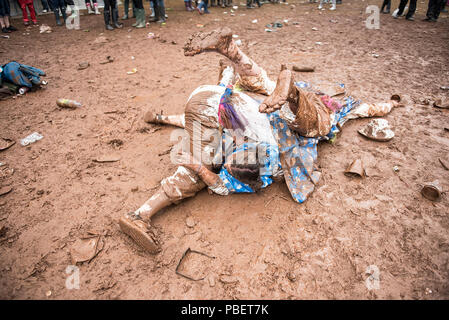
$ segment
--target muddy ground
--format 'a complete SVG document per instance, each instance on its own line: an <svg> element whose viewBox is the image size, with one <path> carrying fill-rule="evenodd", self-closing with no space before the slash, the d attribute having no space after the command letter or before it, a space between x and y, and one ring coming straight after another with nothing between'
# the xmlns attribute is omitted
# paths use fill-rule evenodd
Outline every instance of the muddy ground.
<svg viewBox="0 0 449 320"><path fill-rule="evenodd" d="M0 62L15 60L44 69L49 83L46 89L0 102L0 134L18 141L36 130L44 139L26 147L17 144L0 153L1 187L13 186L13 191L0 197L0 227L4 227L0 240L0 297L4 299L224 299L449 299L449 235L448 194L436 203L421 197L420 185L438 179L444 190L449 190L449 173L437 159L449 160L448 111L424 104L422 100L448 96L439 86L449 85L449 22L444 12L437 24L422 22L427 4L419 0L415 22L394 19L389 15L381 15L379 31L365 28L365 7L382 1L344 1L335 12L317 10L316 5L297 1L276 5L268 4L257 10L238 9L232 17L229 9L211 8L211 15L185 12L181 1L167 1L169 19L166 25L131 31L129 19L122 30L105 33L102 16L82 16L79 31L55 27L53 15L40 16L40 21L53 27L53 33L40 35L37 26L11 34L11 39L0 39ZM356 131L370 120L350 120L334 143L322 143L319 148L319 163L323 176L313 195L303 204L293 203L285 184L278 183L257 194L222 197L202 191L197 196L161 212L152 220L162 236L163 252L154 256L146 253L120 231L117 221L125 213L136 209L152 194L161 179L173 173L176 167L169 162L170 135L172 128L145 124L141 118L147 110L181 113L186 99L198 85L216 83L219 55L210 53L191 57L183 56L182 46L191 33L219 28L224 25L231 27L242 41L244 50L276 79L281 63L316 66L315 73L296 73L296 79L319 83L344 83L354 96L368 102L385 101L393 92L402 95L406 106L395 110L385 118L393 125L396 136L389 142L368 141ZM76 241L91 229L103 234L104 248L93 260L79 264L80 289L66 289L66 267L71 264L70 250ZM216 258L192 256L184 271L203 276L204 280L192 281L175 274L176 265L188 247ZM350 178L343 174L347 164L358 157L365 161L368 177L364 179ZM61 97L78 100L84 105L78 110L59 109L54 102ZM379 287L369 290L366 281L370 267L379 269ZM289 19L290 23L272 33L264 32L267 23ZM122 160L112 163L92 162L98 155L118 154ZM90 62L88 69L77 70L78 62ZM112 64L100 64L107 56L115 57ZM148 32L160 35L161 39L147 39ZM94 43L101 36L107 37L106 43ZM127 74L133 67L139 71L135 74Z"/></svg>

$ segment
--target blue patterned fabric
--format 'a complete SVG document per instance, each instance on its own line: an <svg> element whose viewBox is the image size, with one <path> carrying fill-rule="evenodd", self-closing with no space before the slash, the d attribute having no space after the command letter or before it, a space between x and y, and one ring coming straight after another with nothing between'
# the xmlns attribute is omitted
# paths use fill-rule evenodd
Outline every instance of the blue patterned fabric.
<svg viewBox="0 0 449 320"><path fill-rule="evenodd" d="M315 164L317 159L317 146L320 141L333 139L341 126L347 121L346 117L350 111L360 103L360 101L356 101L351 97L344 98L344 104L340 111L335 114L334 120L330 131L328 135L316 138L309 138L301 136L289 128L287 122L281 118L278 111L272 113L267 115L275 138L278 144L277 146L265 144L267 157L263 160L264 166L263 165L264 174L260 174L265 188L273 182L272 175L275 167L282 168L284 177L288 188L294 200L299 203L304 202L313 191L321 176L321 172L318 171ZM225 185L231 193L254 192L248 185L243 183L231 176L223 166L219 175ZM310 84L303 82L297 82L294 84L301 88L311 88ZM239 147L234 152L248 149L251 144L246 143Z"/></svg>
<svg viewBox="0 0 449 320"><path fill-rule="evenodd" d="M257 145L253 143L245 143L238 147L232 153L237 153L258 147L258 151L265 151L266 157L260 156L259 158L263 163L260 176L262 183L262 187L260 188L265 188L273 183L272 177L272 173L276 171L281 169L281 163L280 165L278 146L274 145L270 145L266 143L261 143ZM227 171L227 169L223 166L220 171L219 176L230 193L253 193L254 191L251 187L235 178Z"/></svg>

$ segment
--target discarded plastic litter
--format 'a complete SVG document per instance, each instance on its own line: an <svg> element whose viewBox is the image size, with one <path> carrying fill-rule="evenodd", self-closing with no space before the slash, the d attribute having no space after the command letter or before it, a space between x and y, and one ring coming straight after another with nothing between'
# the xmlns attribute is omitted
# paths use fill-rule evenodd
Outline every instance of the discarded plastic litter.
<svg viewBox="0 0 449 320"><path fill-rule="evenodd" d="M441 196L442 190L440 186L438 181L434 181L423 186L423 188L421 190L421 194L426 198L432 201L438 201Z"/></svg>
<svg viewBox="0 0 449 320"><path fill-rule="evenodd" d="M35 132L20 140L20 144L23 146L26 146L35 142L42 139L43 137L42 135L37 132Z"/></svg>
<svg viewBox="0 0 449 320"><path fill-rule="evenodd" d="M66 108L70 108L74 109L78 108L82 106L82 104L76 101L62 98L61 98L56 101L56 102L59 107Z"/></svg>
<svg viewBox="0 0 449 320"><path fill-rule="evenodd" d="M133 68L132 70L127 72L128 76L129 75L137 73L137 68Z"/></svg>

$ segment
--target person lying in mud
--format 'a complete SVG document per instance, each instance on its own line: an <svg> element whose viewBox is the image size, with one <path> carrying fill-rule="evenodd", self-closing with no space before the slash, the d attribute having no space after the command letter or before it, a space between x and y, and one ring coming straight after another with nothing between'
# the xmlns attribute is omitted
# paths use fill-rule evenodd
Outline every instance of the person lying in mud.
<svg viewBox="0 0 449 320"><path fill-rule="evenodd" d="M219 85L204 85L197 88L187 100L184 114L164 116L149 111L143 118L148 123L173 125L184 129L187 137L186 149L176 153L174 157L179 166L173 175L162 180L160 188L137 210L127 214L119 220L120 229L149 252L156 253L160 250L160 244L151 226L151 217L164 208L194 195L205 187L219 195L246 192L256 192L278 180L284 179L295 202L303 203L319 181L321 173L316 169L317 145L319 141L332 139L347 119L378 115L379 109L383 116L399 103L394 99L387 103L373 105L361 104L350 97L344 97L344 102L323 93L314 91L303 83L295 83L292 72L283 65L276 83L269 79L266 72L240 50L233 40L231 30L227 28L206 33L198 33L190 37L184 48L184 54L190 56L209 51L221 53L228 60L220 60ZM356 112L362 107L370 112Z"/></svg>

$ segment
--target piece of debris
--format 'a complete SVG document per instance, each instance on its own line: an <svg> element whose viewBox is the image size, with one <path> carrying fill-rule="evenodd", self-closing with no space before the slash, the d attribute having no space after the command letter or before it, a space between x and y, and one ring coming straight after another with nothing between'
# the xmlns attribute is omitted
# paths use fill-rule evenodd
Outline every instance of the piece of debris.
<svg viewBox="0 0 449 320"><path fill-rule="evenodd" d="M104 36L100 36L98 37L91 43L96 44L103 44L108 42L109 40Z"/></svg>
<svg viewBox="0 0 449 320"><path fill-rule="evenodd" d="M239 279L237 277L228 275L222 275L219 277L219 281L225 284L234 284L239 282Z"/></svg>
<svg viewBox="0 0 449 320"><path fill-rule="evenodd" d="M79 63L79 64L77 68L78 70L82 70L86 69L90 66L89 62L83 62Z"/></svg>
<svg viewBox="0 0 449 320"><path fill-rule="evenodd" d="M440 158L438 159L442 166L447 170L449 170L449 163L448 163L444 161Z"/></svg>
<svg viewBox="0 0 449 320"><path fill-rule="evenodd" d="M431 200L432 201L436 201L440 199L442 191L438 181L436 179L436 181L429 183L425 184L422 188L421 190L421 194L427 199Z"/></svg>
<svg viewBox="0 0 449 320"><path fill-rule="evenodd" d="M132 70L127 72L128 75L131 75L137 73L137 68L133 68Z"/></svg>
<svg viewBox="0 0 449 320"><path fill-rule="evenodd" d="M191 217L187 217L186 222L186 224L189 228L193 228L195 225L196 224L193 218Z"/></svg>
<svg viewBox="0 0 449 320"><path fill-rule="evenodd" d="M383 119L373 119L364 127L358 130L360 134L370 139L377 141L385 142L391 140L395 135L390 126L387 120Z"/></svg>
<svg viewBox="0 0 449 320"><path fill-rule="evenodd" d="M35 142L42 139L43 137L42 135L37 132L35 132L20 140L20 144L23 146L26 146Z"/></svg>
<svg viewBox="0 0 449 320"><path fill-rule="evenodd" d="M52 31L51 27L45 24L42 24L39 29L41 34L44 33L51 33Z"/></svg>
<svg viewBox="0 0 449 320"><path fill-rule="evenodd" d="M449 90L449 86L441 86L440 89L445 90Z"/></svg>
<svg viewBox="0 0 449 320"><path fill-rule="evenodd" d="M100 62L100 64L105 64L114 62L114 58L111 56L107 56L105 61Z"/></svg>
<svg viewBox="0 0 449 320"><path fill-rule="evenodd" d="M310 67L306 66L298 66L294 65L293 67L292 65L292 70L298 72L313 72L315 71L315 67L314 66Z"/></svg>
<svg viewBox="0 0 449 320"><path fill-rule="evenodd" d="M155 34L151 32L150 31L147 35L147 39L151 39L155 38Z"/></svg>
<svg viewBox="0 0 449 320"><path fill-rule="evenodd" d="M6 150L7 149L14 145L16 142L14 140L7 138L0 138L0 151Z"/></svg>
<svg viewBox="0 0 449 320"><path fill-rule="evenodd" d="M7 186L9 187L4 187L0 188L0 196L6 195L6 194L10 193L13 189L14 188Z"/></svg>
<svg viewBox="0 0 449 320"><path fill-rule="evenodd" d="M102 155L104 156L100 156L94 159L93 161L100 163L115 162L121 160L121 157L117 155Z"/></svg>
<svg viewBox="0 0 449 320"><path fill-rule="evenodd" d="M347 168L344 173L348 176L355 177L353 176L364 178L366 175L362 160L360 158L355 160L347 167Z"/></svg>
<svg viewBox="0 0 449 320"><path fill-rule="evenodd" d="M61 98L56 101L56 103L57 105L62 108L67 108L74 109L78 108L82 106L82 104L74 100L73 100Z"/></svg>
<svg viewBox="0 0 449 320"><path fill-rule="evenodd" d="M98 255L99 252L103 250L105 244L102 235L94 234L90 234L82 238L77 239L70 250L71 259L73 266L80 262L84 262L88 261L89 262Z"/></svg>
<svg viewBox="0 0 449 320"><path fill-rule="evenodd" d="M440 99L442 98L435 100L433 104L433 106L438 108L445 109L449 109L449 101L445 99Z"/></svg>
<svg viewBox="0 0 449 320"><path fill-rule="evenodd" d="M252 21L253 24L258 23L258 19L255 19L253 20Z"/></svg>
<svg viewBox="0 0 449 320"><path fill-rule="evenodd" d="M51 292L50 290L46 292L46 297L50 297L52 294L52 290Z"/></svg>
<svg viewBox="0 0 449 320"><path fill-rule="evenodd" d="M314 27L312 27L313 32L314 31L318 31L318 28Z"/></svg>
<svg viewBox="0 0 449 320"><path fill-rule="evenodd" d="M212 259L216 259L215 258L204 253L188 248L184 253L179 262L176 268L175 272L179 275L193 281L199 281L205 279L207 275L207 270Z"/></svg>
<svg viewBox="0 0 449 320"><path fill-rule="evenodd" d="M394 172L399 172L400 170L401 169L397 166L394 166L393 169Z"/></svg>

